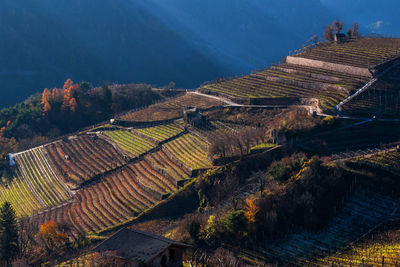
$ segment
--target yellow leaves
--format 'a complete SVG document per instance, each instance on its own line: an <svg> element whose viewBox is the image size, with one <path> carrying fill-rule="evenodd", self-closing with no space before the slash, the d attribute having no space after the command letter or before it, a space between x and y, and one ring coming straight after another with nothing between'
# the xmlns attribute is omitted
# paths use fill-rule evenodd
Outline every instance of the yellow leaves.
<svg viewBox="0 0 400 267"><path fill-rule="evenodd" d="M215 220L215 216L214 215L210 215L208 221L207 220L207 225L210 226L213 224L214 224Z"/></svg>
<svg viewBox="0 0 400 267"><path fill-rule="evenodd" d="M256 219L256 216L259 211L259 209L257 205L256 204L254 199L246 199L245 201L246 205L245 216L247 219L249 223L255 223Z"/></svg>
<svg viewBox="0 0 400 267"><path fill-rule="evenodd" d="M45 244L48 247L52 248L56 248L61 246L65 244L69 239L67 235L63 232L59 230L59 227L57 223L53 221L49 221L45 223L40 225L40 229L37 235Z"/></svg>

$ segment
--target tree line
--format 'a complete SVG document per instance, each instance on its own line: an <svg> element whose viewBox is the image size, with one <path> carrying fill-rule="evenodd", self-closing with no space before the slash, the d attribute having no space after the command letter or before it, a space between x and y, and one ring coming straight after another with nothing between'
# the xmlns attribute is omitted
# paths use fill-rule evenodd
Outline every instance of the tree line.
<svg viewBox="0 0 400 267"><path fill-rule="evenodd" d="M327 41L333 41L334 39L335 34L340 34L342 31L344 26L344 22L335 20L331 25L327 25L325 28L324 33L324 39ZM359 33L359 26L357 22L354 22L352 28L349 28L346 33L347 38L354 38L358 37Z"/></svg>

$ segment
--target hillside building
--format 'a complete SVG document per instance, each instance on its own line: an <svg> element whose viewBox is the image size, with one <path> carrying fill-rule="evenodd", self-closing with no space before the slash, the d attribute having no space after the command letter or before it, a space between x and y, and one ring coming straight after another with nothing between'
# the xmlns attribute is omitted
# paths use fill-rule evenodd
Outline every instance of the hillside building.
<svg viewBox="0 0 400 267"><path fill-rule="evenodd" d="M346 35L342 33L336 33L334 36L334 41L337 43L341 43L345 41L346 39Z"/></svg>
<svg viewBox="0 0 400 267"><path fill-rule="evenodd" d="M205 116L203 116L197 108L192 108L188 107L183 110L184 119L186 123L196 127L196 126L200 126L204 124L207 120Z"/></svg>
<svg viewBox="0 0 400 267"><path fill-rule="evenodd" d="M178 267L182 266L182 257L184 250L190 247L189 245L145 232L125 228L119 231L93 249L93 252L97 252L104 256L111 257L113 260L113 266L124 267Z"/></svg>

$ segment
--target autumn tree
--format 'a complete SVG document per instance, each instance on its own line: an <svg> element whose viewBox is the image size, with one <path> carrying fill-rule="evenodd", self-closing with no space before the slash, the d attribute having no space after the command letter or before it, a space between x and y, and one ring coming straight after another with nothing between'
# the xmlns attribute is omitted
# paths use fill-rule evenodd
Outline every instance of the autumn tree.
<svg viewBox="0 0 400 267"><path fill-rule="evenodd" d="M37 234L38 239L39 243L45 250L48 254L51 254L64 246L68 243L69 239L67 235L62 231L61 232L60 227L56 222L52 221L49 221L45 223L40 225L40 230Z"/></svg>
<svg viewBox="0 0 400 267"><path fill-rule="evenodd" d="M327 25L324 31L324 39L327 41L333 41L334 37L333 31L333 27L331 25Z"/></svg>
<svg viewBox="0 0 400 267"><path fill-rule="evenodd" d="M66 111L69 109L69 105L70 101L71 100L67 94L66 93L63 97L63 101L61 106L61 110Z"/></svg>
<svg viewBox="0 0 400 267"><path fill-rule="evenodd" d="M245 214L246 217L248 222L251 223L255 223L256 219L256 216L259 211L259 209L257 205L256 204L254 199L246 199L245 202L246 205Z"/></svg>
<svg viewBox="0 0 400 267"><path fill-rule="evenodd" d="M358 37L359 33L359 26L357 22L354 22L353 24L352 33L352 37Z"/></svg>
<svg viewBox="0 0 400 267"><path fill-rule="evenodd" d="M15 211L9 202L4 202L0 209L0 254L2 262L6 264L6 266L12 266L12 260L16 258L19 255L18 232L16 215Z"/></svg>
<svg viewBox="0 0 400 267"><path fill-rule="evenodd" d="M32 224L29 217L22 217L18 222L18 226L19 246L20 256L23 257L28 258L32 256L37 244L35 236L37 231L35 224Z"/></svg>
<svg viewBox="0 0 400 267"><path fill-rule="evenodd" d="M73 112L75 112L77 109L77 103L75 98L74 97L70 99L69 104L69 109Z"/></svg>
<svg viewBox="0 0 400 267"><path fill-rule="evenodd" d="M48 113L51 109L50 100L51 102L52 97L52 93L46 88L45 88L42 94L41 103L43 106L43 114L48 114Z"/></svg>
<svg viewBox="0 0 400 267"><path fill-rule="evenodd" d="M338 21L334 21L332 27L335 32L335 33L339 33L341 32L343 28L344 22Z"/></svg>
<svg viewBox="0 0 400 267"><path fill-rule="evenodd" d="M63 86L63 90L67 90L72 86L73 86L74 83L73 82L69 77L65 82Z"/></svg>

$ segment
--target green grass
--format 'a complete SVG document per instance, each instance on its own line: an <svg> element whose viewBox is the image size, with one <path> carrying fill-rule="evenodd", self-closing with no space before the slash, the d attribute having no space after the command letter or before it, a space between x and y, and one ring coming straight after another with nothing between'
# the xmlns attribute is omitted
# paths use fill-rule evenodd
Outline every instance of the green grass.
<svg viewBox="0 0 400 267"><path fill-rule="evenodd" d="M163 125L145 128L137 129L133 129L132 131L148 137L156 141L156 142L160 142L170 138L179 134L184 131L183 127L173 123L171 124Z"/></svg>
<svg viewBox="0 0 400 267"><path fill-rule="evenodd" d="M134 157L139 156L148 151L156 147L158 145L154 142L152 142L136 135L126 130L118 130L114 131L107 131L103 133L113 140L122 149L126 151Z"/></svg>
<svg viewBox="0 0 400 267"><path fill-rule="evenodd" d="M263 149L267 149L272 148L277 146L276 144L268 143L263 143L259 144L251 148L251 150Z"/></svg>
<svg viewBox="0 0 400 267"><path fill-rule="evenodd" d="M188 167L192 169L197 169L208 168L212 167L212 166L208 158L207 145L203 140L196 136L191 134L186 134L164 145L165 148L177 159L183 163Z"/></svg>
<svg viewBox="0 0 400 267"><path fill-rule="evenodd" d="M12 177L12 182L6 186L4 185L0 186L0 202L9 201L16 210L17 216L28 216L38 212L44 209L56 206L68 200L71 195L67 187L55 174L53 170L52 170L40 148L36 148L21 153L15 156L15 160L16 164L14 168L14 177Z"/></svg>

